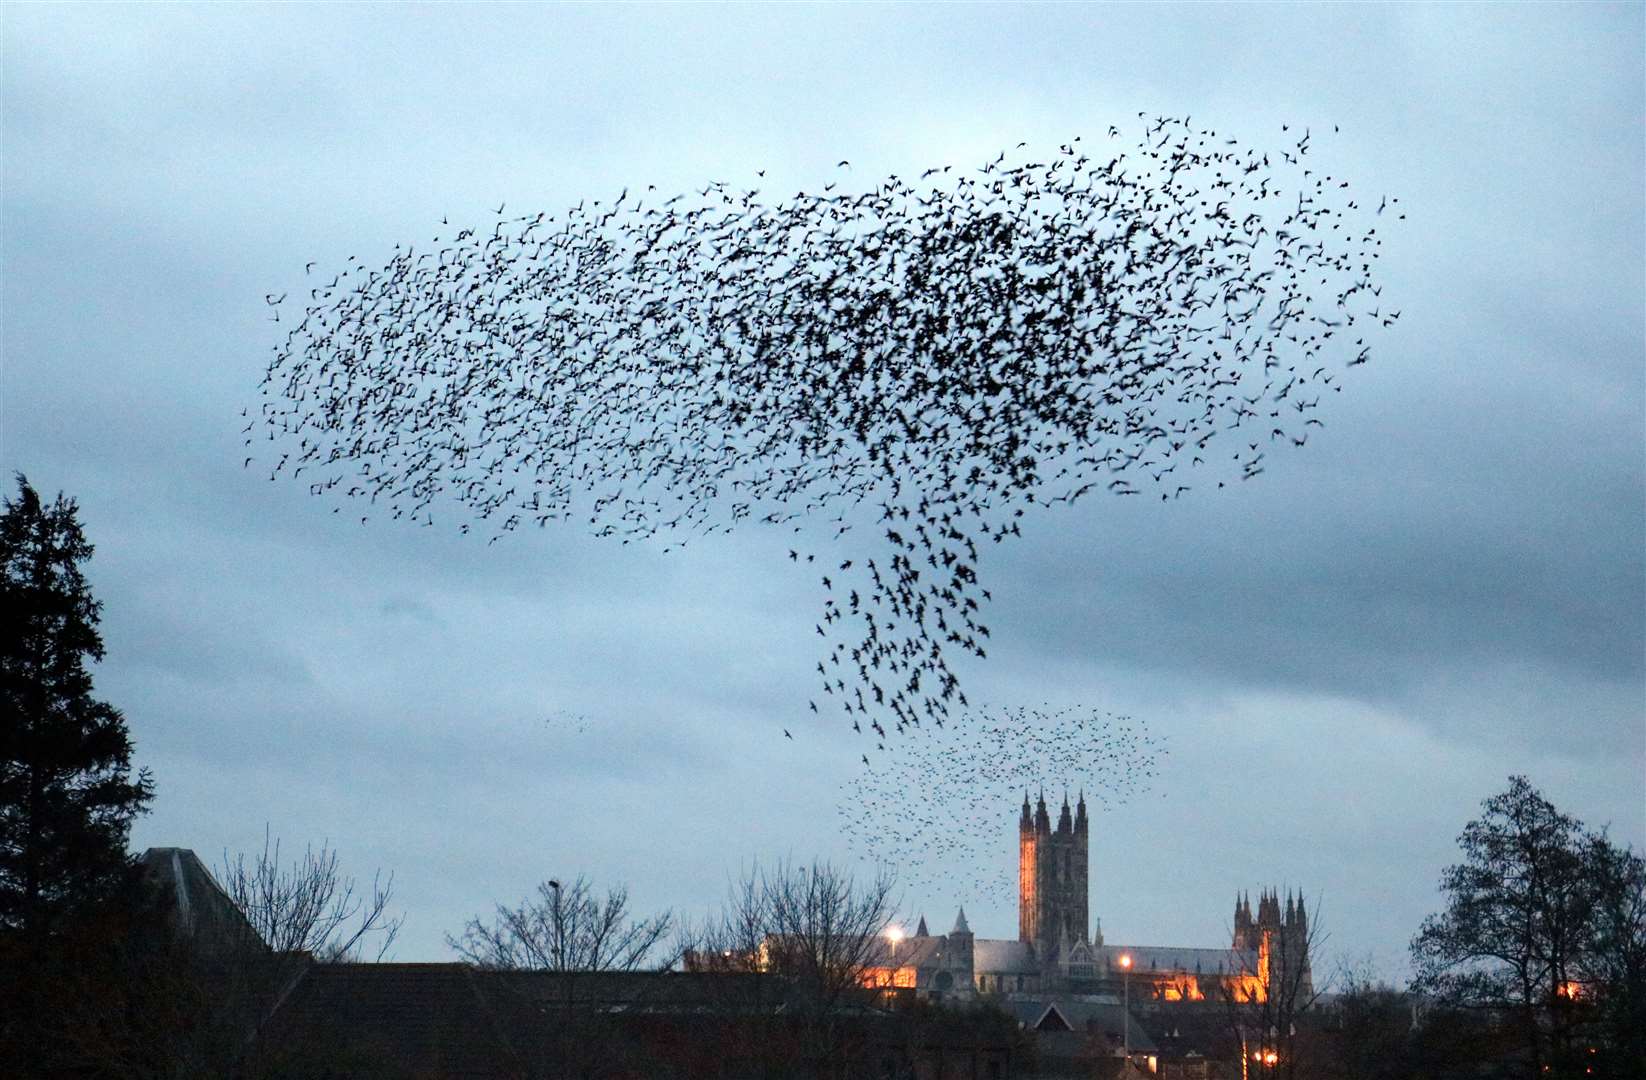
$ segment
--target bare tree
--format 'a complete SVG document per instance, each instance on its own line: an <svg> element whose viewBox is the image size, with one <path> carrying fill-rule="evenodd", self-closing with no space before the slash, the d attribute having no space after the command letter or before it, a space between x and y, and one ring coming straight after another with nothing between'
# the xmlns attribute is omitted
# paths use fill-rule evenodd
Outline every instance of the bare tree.
<svg viewBox="0 0 1646 1080"><path fill-rule="evenodd" d="M874 1003L878 994L873 970L883 962L884 933L895 915L892 878L883 872L865 883L826 862L799 864L781 861L767 868L755 863L730 884L725 905L700 931L689 935L690 947L683 953L687 971L709 975L702 987L714 999L722 1030L717 1040L728 1059L749 1076L831 1075L848 1069L852 1056L850 1013Z"/></svg>
<svg viewBox="0 0 1646 1080"><path fill-rule="evenodd" d="M447 944L469 962L490 969L568 972L624 972L642 969L674 925L669 912L636 920L629 915L627 888L613 885L602 900L584 876L565 886L553 879L539 883L536 899L523 900L517 909L498 904L494 922L488 923L476 916L467 923L461 937L447 936Z"/></svg>
<svg viewBox="0 0 1646 1080"><path fill-rule="evenodd" d="M758 863L728 882L727 896L720 911L709 917L701 927L681 929L683 965L709 1006L702 1018L704 1034L732 1075L775 1078L790 1075L796 1055L788 1023L782 1013L784 982L766 963L768 941L774 931L769 893Z"/></svg>
<svg viewBox="0 0 1646 1080"><path fill-rule="evenodd" d="M883 935L896 913L892 876L883 870L866 883L858 883L852 875L823 861L800 866L783 861L761 879L773 931L763 947L765 962L787 981L800 1023L800 1070L816 1077L844 1073L853 1055L844 1016L855 1007L871 1004L875 996L871 970L883 955Z"/></svg>
<svg viewBox="0 0 1646 1080"><path fill-rule="evenodd" d="M1312 1075L1310 1057L1311 1044L1305 1032L1300 1038L1300 1028L1317 1005L1324 988L1314 984L1309 957L1317 955L1326 938L1318 923L1318 900L1303 932L1266 931L1261 948L1254 952L1255 965L1239 978L1225 982L1220 990L1232 1049L1240 1055L1241 1076L1266 1080L1291 1080Z"/></svg>
<svg viewBox="0 0 1646 1080"><path fill-rule="evenodd" d="M601 896L585 876L566 884L552 878L539 883L536 896L522 900L518 907L497 904L494 919L471 918L459 938L447 934L447 944L469 963L494 972L544 972L549 979L501 977L491 984L508 994L511 1005L536 1022L550 1012L559 1014L548 1024L534 1023L535 1038L519 1046L527 1076L597 1078L621 1073L625 1066L623 1052L635 1053L599 1006L601 994L625 992L612 984L611 975L672 968L675 957L658 955L675 922L669 911L639 919L630 914L627 888L614 885Z"/></svg>
<svg viewBox="0 0 1646 1080"><path fill-rule="evenodd" d="M375 942L374 960L381 961L397 936L405 916L391 916L387 910L392 896L393 876L375 872L369 893L358 890L355 879L340 873L337 853L324 841L318 850L306 845L302 858L282 867L279 842L266 828L264 850L251 864L242 852L231 861L226 852L218 874L226 892L264 942L274 953L307 953L324 962L358 961Z"/></svg>
<svg viewBox="0 0 1646 1080"><path fill-rule="evenodd" d="M757 864L729 884L727 897L720 913L710 918L701 929L683 931L684 947L682 951L686 968L692 971L746 977L739 980L728 980L726 985L751 986L763 984L768 969L763 960L763 948L774 931L771 902L763 875Z"/></svg>
<svg viewBox="0 0 1646 1080"><path fill-rule="evenodd" d="M772 929L767 945L770 964L795 982L804 997L820 1012L829 1012L845 998L863 988L884 947L882 937L896 914L892 877L883 871L861 887L852 875L825 862L797 866L782 861L762 881Z"/></svg>

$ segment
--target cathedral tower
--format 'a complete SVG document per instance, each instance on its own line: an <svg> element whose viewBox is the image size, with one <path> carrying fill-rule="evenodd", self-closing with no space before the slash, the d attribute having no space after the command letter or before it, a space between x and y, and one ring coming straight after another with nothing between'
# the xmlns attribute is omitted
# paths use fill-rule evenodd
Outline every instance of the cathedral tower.
<svg viewBox="0 0 1646 1080"><path fill-rule="evenodd" d="M1019 824L1020 844L1019 917L1020 940L1032 944L1042 964L1052 961L1065 943L1088 942L1088 845L1089 823L1082 792L1073 815L1066 796L1054 830L1042 793L1032 815L1026 793Z"/></svg>
<svg viewBox="0 0 1646 1080"><path fill-rule="evenodd" d="M1313 992L1306 903L1302 895L1293 896L1289 890L1283 909L1278 892L1260 890L1259 904L1255 918L1248 897L1243 894L1236 898L1232 947L1237 950L1262 953L1274 963L1272 972L1308 994Z"/></svg>

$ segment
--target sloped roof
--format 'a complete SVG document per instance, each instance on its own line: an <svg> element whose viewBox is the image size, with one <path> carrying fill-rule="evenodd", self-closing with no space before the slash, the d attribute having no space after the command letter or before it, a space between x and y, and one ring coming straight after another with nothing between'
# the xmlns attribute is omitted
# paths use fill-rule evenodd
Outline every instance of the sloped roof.
<svg viewBox="0 0 1646 1080"><path fill-rule="evenodd" d="M358 1058L441 1077L474 1078L508 1075L518 1063L492 1006L481 991L474 970L463 964L337 964L313 964L262 1032L262 1044L268 1052L284 1052L301 1060L305 1051L323 1048L332 1060Z"/></svg>
<svg viewBox="0 0 1646 1080"><path fill-rule="evenodd" d="M615 972L470 969L483 997L494 1006L517 1006L535 1013L552 1013L568 1003L606 1013L693 1011L707 1006L722 1007L727 999L747 997L756 983L764 985L764 996L771 1008L779 1008L788 991L784 980L755 973L656 971Z"/></svg>
<svg viewBox="0 0 1646 1080"><path fill-rule="evenodd" d="M1001 1005L1028 1030L1054 1032L1066 1030L1082 1035L1094 1033L1124 1041L1123 1023L1127 1012L1121 1004L1072 997L1011 998ZM1129 1043L1134 1051L1153 1052L1158 1049L1135 1014L1131 1019Z"/></svg>
<svg viewBox="0 0 1646 1080"><path fill-rule="evenodd" d="M1039 974L1040 966L1029 944L1015 939L979 939L974 941L974 970L980 974Z"/></svg>
<svg viewBox="0 0 1646 1080"><path fill-rule="evenodd" d="M1123 1023L1127 1012L1123 1005L1075 999L1061 999L1053 1002L1075 1031L1095 1031L1119 1038L1123 1036ZM1136 1015L1131 1017L1129 1041L1132 1051L1154 1052L1157 1048Z"/></svg>
<svg viewBox="0 0 1646 1080"><path fill-rule="evenodd" d="M922 968L942 966L947 944L947 937L939 936L905 938L894 946L887 942L878 949L874 961L877 965L900 968L905 967Z"/></svg>
<svg viewBox="0 0 1646 1080"><path fill-rule="evenodd" d="M146 850L138 859L147 882L158 890L167 902L173 926L185 936L203 944L230 947L250 945L266 947L250 923L193 850L176 847L154 847Z"/></svg>
<svg viewBox="0 0 1646 1080"><path fill-rule="evenodd" d="M1123 953L1133 957L1132 972L1140 974L1160 973L1223 974L1257 972L1257 953L1251 950L1216 949L1140 945L1136 946L1106 945L1093 950L1095 963L1117 972L1123 970L1118 959Z"/></svg>
<svg viewBox="0 0 1646 1080"><path fill-rule="evenodd" d="M881 934L864 942L862 950L842 944L841 955L851 955L868 966L883 967L929 967L941 965L947 946L947 937L943 935L911 936L895 941ZM772 934L765 941L774 951L780 950L788 939L781 935Z"/></svg>

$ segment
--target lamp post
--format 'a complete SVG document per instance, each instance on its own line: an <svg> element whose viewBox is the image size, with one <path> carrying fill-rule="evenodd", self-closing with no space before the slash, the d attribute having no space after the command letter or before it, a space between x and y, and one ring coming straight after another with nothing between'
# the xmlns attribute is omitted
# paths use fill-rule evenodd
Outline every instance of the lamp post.
<svg viewBox="0 0 1646 1080"><path fill-rule="evenodd" d="M547 884L553 891L553 905L551 913L551 923L553 934L554 961L559 970L558 977L563 981L565 1018L563 1028L569 1031L574 996L573 977L567 969L567 960L565 944L566 932L566 917L562 904L562 885L557 879L548 879Z"/></svg>
<svg viewBox="0 0 1646 1080"><path fill-rule="evenodd" d="M565 933L564 917L561 907L561 885L558 880L550 879L546 882L554 892L551 920L554 931L553 943L556 963L563 971L565 967L564 937Z"/></svg>
<svg viewBox="0 0 1646 1080"><path fill-rule="evenodd" d="M901 927L893 924L885 929L885 936L890 945L890 960L886 978L885 994L894 994L897 986L897 946L905 935Z"/></svg>
<svg viewBox="0 0 1646 1080"><path fill-rule="evenodd" d="M1118 958L1124 973L1123 980L1124 995L1123 1014L1123 1055L1129 1060L1129 975L1132 964L1132 956L1128 953L1124 953Z"/></svg>

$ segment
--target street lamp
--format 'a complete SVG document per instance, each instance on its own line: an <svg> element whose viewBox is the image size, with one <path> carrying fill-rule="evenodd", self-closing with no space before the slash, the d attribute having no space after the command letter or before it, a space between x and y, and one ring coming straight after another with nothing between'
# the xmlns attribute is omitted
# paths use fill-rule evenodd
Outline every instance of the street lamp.
<svg viewBox="0 0 1646 1080"><path fill-rule="evenodd" d="M890 956L881 978L884 993L891 996L898 985L898 974L897 946L906 935L902 927L897 925L889 925L883 930L883 935L890 945Z"/></svg>
<svg viewBox="0 0 1646 1080"><path fill-rule="evenodd" d="M1123 953L1118 959L1124 973L1123 980L1124 994L1123 1017L1123 1054L1129 1061L1129 974L1132 964L1132 956L1128 953Z"/></svg>

